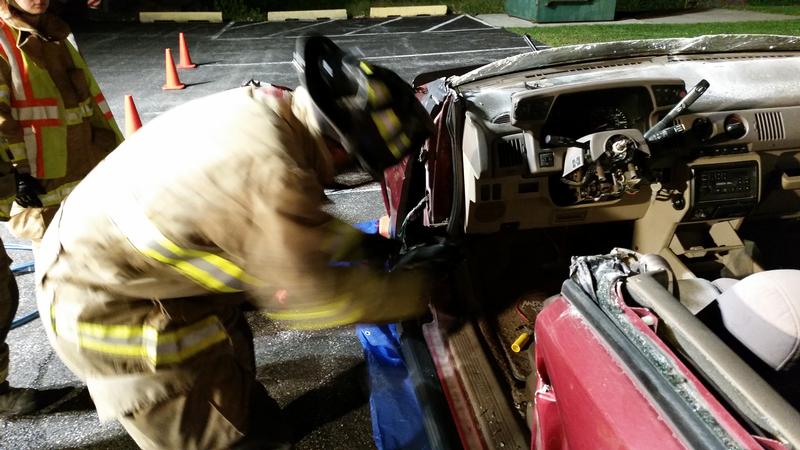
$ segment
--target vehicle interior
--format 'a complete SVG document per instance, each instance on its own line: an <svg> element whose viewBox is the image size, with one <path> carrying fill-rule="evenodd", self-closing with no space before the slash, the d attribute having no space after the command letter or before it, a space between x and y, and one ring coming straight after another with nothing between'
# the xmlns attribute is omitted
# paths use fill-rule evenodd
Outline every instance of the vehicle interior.
<svg viewBox="0 0 800 450"><path fill-rule="evenodd" d="M800 269L800 126L800 49L739 50L734 44L724 50L598 57L521 69L518 60L494 65L419 85L437 127L437 136L406 170L402 200L394 202L398 234L410 245L436 237L460 243L466 257L450 283L448 302L466 304L475 317L452 328L453 319L443 312L421 327L436 367L459 367L460 392L447 392L450 404L473 411L476 430L458 429L461 439L483 439L489 448L530 448L530 418L535 380L535 342L524 343L522 352L513 348L524 332L532 337L536 316L561 289L575 256L605 254L617 246L656 259L660 264L627 280L626 303L651 309L662 321L657 335L712 388L713 392L753 434L796 443L796 431L789 430L800 406L798 351L800 344L800 299L788 295L800 287L796 279L783 277L780 269ZM741 318L761 308L776 312L758 324ZM764 286L782 286L782 295L758 297ZM775 348L789 349L779 357L770 356Z"/></svg>

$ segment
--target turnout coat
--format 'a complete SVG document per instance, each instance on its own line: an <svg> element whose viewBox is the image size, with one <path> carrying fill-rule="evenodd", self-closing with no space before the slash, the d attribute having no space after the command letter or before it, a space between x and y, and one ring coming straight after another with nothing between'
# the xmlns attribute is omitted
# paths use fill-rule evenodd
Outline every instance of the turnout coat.
<svg viewBox="0 0 800 450"><path fill-rule="evenodd" d="M99 164L65 200L43 240L37 271L39 307L51 342L67 365L86 382L102 419L128 414L191 388L200 370L208 370L215 358L232 358L252 367L251 338L238 312L243 302L249 302L272 318L299 328L320 328L360 322L392 321L420 314L428 303L420 295L422 281L414 272L384 272L362 264L339 264L357 254L361 233L322 211L323 183L333 176L333 167L304 89L294 94L271 86L238 88L184 104L152 120Z"/></svg>

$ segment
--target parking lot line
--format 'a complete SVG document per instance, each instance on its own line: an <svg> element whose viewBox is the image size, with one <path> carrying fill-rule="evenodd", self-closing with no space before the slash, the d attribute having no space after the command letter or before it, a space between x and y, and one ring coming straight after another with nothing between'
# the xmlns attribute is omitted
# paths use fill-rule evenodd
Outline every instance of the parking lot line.
<svg viewBox="0 0 800 450"><path fill-rule="evenodd" d="M482 28L471 28L452 30L438 30L430 31L430 33L449 33L458 32L475 31L479 31L492 30L484 27L480 27Z"/></svg>
<svg viewBox="0 0 800 450"><path fill-rule="evenodd" d="M252 22L230 27L230 30L238 30L250 27L268 24L270 24L270 22L264 21L261 21L257 22Z"/></svg>
<svg viewBox="0 0 800 450"><path fill-rule="evenodd" d="M285 33L294 32L308 29L322 25L329 24L340 19L330 19L326 21L318 21L314 23L296 28L285 30L280 31L266 36L267 38L272 37L278 36Z"/></svg>
<svg viewBox="0 0 800 450"><path fill-rule="evenodd" d="M422 31L423 33L432 31L449 24L466 16L463 14L456 17L441 23Z"/></svg>
<svg viewBox="0 0 800 450"><path fill-rule="evenodd" d="M530 48L526 46L521 46L517 47L494 48L488 49L479 49L458 51L423 53L399 55L371 56L364 57L369 61L376 60L382 60L400 58L413 58L435 56L444 56L453 55L468 54L497 51L497 52L517 50L530 50Z"/></svg>
<svg viewBox="0 0 800 450"><path fill-rule="evenodd" d="M471 15L467 15L470 19L493 29L497 29L501 27L499 27L492 25L483 20Z"/></svg>
<svg viewBox="0 0 800 450"><path fill-rule="evenodd" d="M380 23L369 26L348 32L342 35L345 36L356 34L361 32L362 31L370 29L377 27L403 19L403 17L397 17L382 22Z"/></svg>
<svg viewBox="0 0 800 450"><path fill-rule="evenodd" d="M212 40L216 40L224 33L236 23L232 21L228 23L227 23L220 31L209 38Z"/></svg>
<svg viewBox="0 0 800 450"><path fill-rule="evenodd" d="M326 34L325 36L329 38L346 37L377 36L405 35L412 34L417 34L421 31L403 31L401 32L390 32L362 33L350 34L349 32L344 34ZM281 38L296 39L297 36L271 36L236 37L226 38L221 37L215 40L224 41L237 41L260 40L264 40L271 39L275 37ZM470 29L448 30L436 30L430 33L448 33L486 31L496 31L496 29L490 28L474 28ZM290 32L295 30L286 30Z"/></svg>
<svg viewBox="0 0 800 450"><path fill-rule="evenodd" d="M414 58L468 54L488 52L499 52L519 50L531 50L526 46L518 46L516 47L493 48L485 49L480 49L457 51L422 53L395 55L373 56L364 55L363 58L369 61L382 60L388 60L400 58ZM220 67L233 67L256 66L286 65L293 64L293 61L266 61L262 62L242 63L210 63L209 65Z"/></svg>

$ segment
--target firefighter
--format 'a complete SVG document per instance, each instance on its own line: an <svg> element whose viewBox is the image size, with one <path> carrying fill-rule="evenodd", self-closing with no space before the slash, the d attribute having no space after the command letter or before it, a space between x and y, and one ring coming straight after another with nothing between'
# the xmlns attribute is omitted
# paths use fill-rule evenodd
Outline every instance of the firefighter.
<svg viewBox="0 0 800 450"><path fill-rule="evenodd" d="M147 449L240 448L269 448L286 428L266 419L276 407L256 379L251 332L241 310L246 302L292 327L315 329L362 322L385 322L416 316L426 311L423 275L413 270L387 272L366 264L338 264L342 261L361 261L374 246L365 244L364 235L322 211L323 187L335 175L329 148L335 137L374 175L398 161L429 137L433 125L409 86L391 71L354 59L325 38L317 36L300 41L296 55L304 86L292 92L273 86L245 86L186 103L152 120L97 166L65 200L45 236L40 253L37 289L38 304L50 341L65 364L86 383L102 420L117 418L139 446Z"/></svg>
<svg viewBox="0 0 800 450"><path fill-rule="evenodd" d="M49 0L0 0L0 148L0 156L13 164L17 173L18 194L7 226L16 237L32 240L35 247L61 201L82 178L123 139L99 87L82 57L77 50L67 24L47 11Z"/></svg>

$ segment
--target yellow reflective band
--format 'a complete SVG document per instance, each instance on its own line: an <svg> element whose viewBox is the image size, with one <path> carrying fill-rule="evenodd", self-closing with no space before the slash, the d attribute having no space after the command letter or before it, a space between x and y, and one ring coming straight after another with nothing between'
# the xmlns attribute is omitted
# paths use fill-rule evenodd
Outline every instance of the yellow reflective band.
<svg viewBox="0 0 800 450"><path fill-rule="evenodd" d="M6 219L10 218L10 214L13 203L16 197L13 195L6 198L0 199L0 219Z"/></svg>
<svg viewBox="0 0 800 450"><path fill-rule="evenodd" d="M89 98L80 103L78 107L81 110L84 117L91 117L94 113L92 106L92 100L93 99Z"/></svg>
<svg viewBox="0 0 800 450"><path fill-rule="evenodd" d="M385 84L376 80L370 80L367 87L368 100L373 107L377 107L382 106L388 102L391 97L387 88Z"/></svg>
<svg viewBox="0 0 800 450"><path fill-rule="evenodd" d="M25 106L23 107L17 107L12 109L12 116L15 120L22 121L51 120L60 120L58 109L58 106Z"/></svg>
<svg viewBox="0 0 800 450"><path fill-rule="evenodd" d="M55 189L44 194L38 196L44 207L50 206L54 206L60 204L63 199L76 187L79 181L74 182L65 184Z"/></svg>
<svg viewBox="0 0 800 450"><path fill-rule="evenodd" d="M82 123L84 118L82 110L80 107L65 109L65 123L68 125L76 125Z"/></svg>
<svg viewBox="0 0 800 450"><path fill-rule="evenodd" d="M93 323L77 322L77 334L71 336L61 335L69 340L76 340L79 347L116 356L145 358L154 365L180 363L211 346L228 339L227 333L216 316L210 316L200 322L169 332L161 332L150 325L108 325Z"/></svg>
<svg viewBox="0 0 800 450"><path fill-rule="evenodd" d="M283 322L287 327L298 330L317 330L337 327L341 326L350 325L357 323L363 318L363 308L358 308L341 317L324 321L318 321L306 323L302 322L293 323L291 322Z"/></svg>
<svg viewBox="0 0 800 450"><path fill-rule="evenodd" d="M181 248L165 238L159 243L164 247L177 255L195 259L201 259L207 262L226 274L232 277L240 280L245 283L253 285L261 285L260 281L246 273L244 270L232 262L216 254L208 252L197 250Z"/></svg>
<svg viewBox="0 0 800 450"><path fill-rule="evenodd" d="M407 135L403 132L396 139L386 145L397 160L402 159L402 158L406 150L411 146L411 142Z"/></svg>
<svg viewBox="0 0 800 450"><path fill-rule="evenodd" d="M213 291L228 293L241 292L241 290L229 287L224 283L218 280L207 272L184 260L167 257L155 250L146 248L140 248L139 251L151 258L171 266L182 274L206 288Z"/></svg>
<svg viewBox="0 0 800 450"><path fill-rule="evenodd" d="M366 62L360 60L359 65L359 66L363 72L367 75L373 75L373 72L371 68Z"/></svg>
<svg viewBox="0 0 800 450"><path fill-rule="evenodd" d="M271 318L278 320L312 320L336 316L338 311L345 310L351 304L349 295L345 294L338 299L324 305L299 309L274 312L267 312L266 315Z"/></svg>
<svg viewBox="0 0 800 450"><path fill-rule="evenodd" d="M27 154L25 144L22 142L18 143L9 143L6 151L7 155L11 157L10 162L18 162L27 159ZM10 155L7 154L10 153Z"/></svg>
<svg viewBox="0 0 800 450"><path fill-rule="evenodd" d="M182 275L206 289L215 292L229 293L242 292L247 285L259 286L264 283L249 274L233 262L216 253L180 247L162 234L158 229L141 211L131 207L129 203L120 202L119 207L113 208L110 218L138 252L147 257L171 267Z"/></svg>
<svg viewBox="0 0 800 450"><path fill-rule="evenodd" d="M391 141L400 129L401 123L398 117L394 111L389 109L373 112L371 116L381 136L387 143Z"/></svg>

